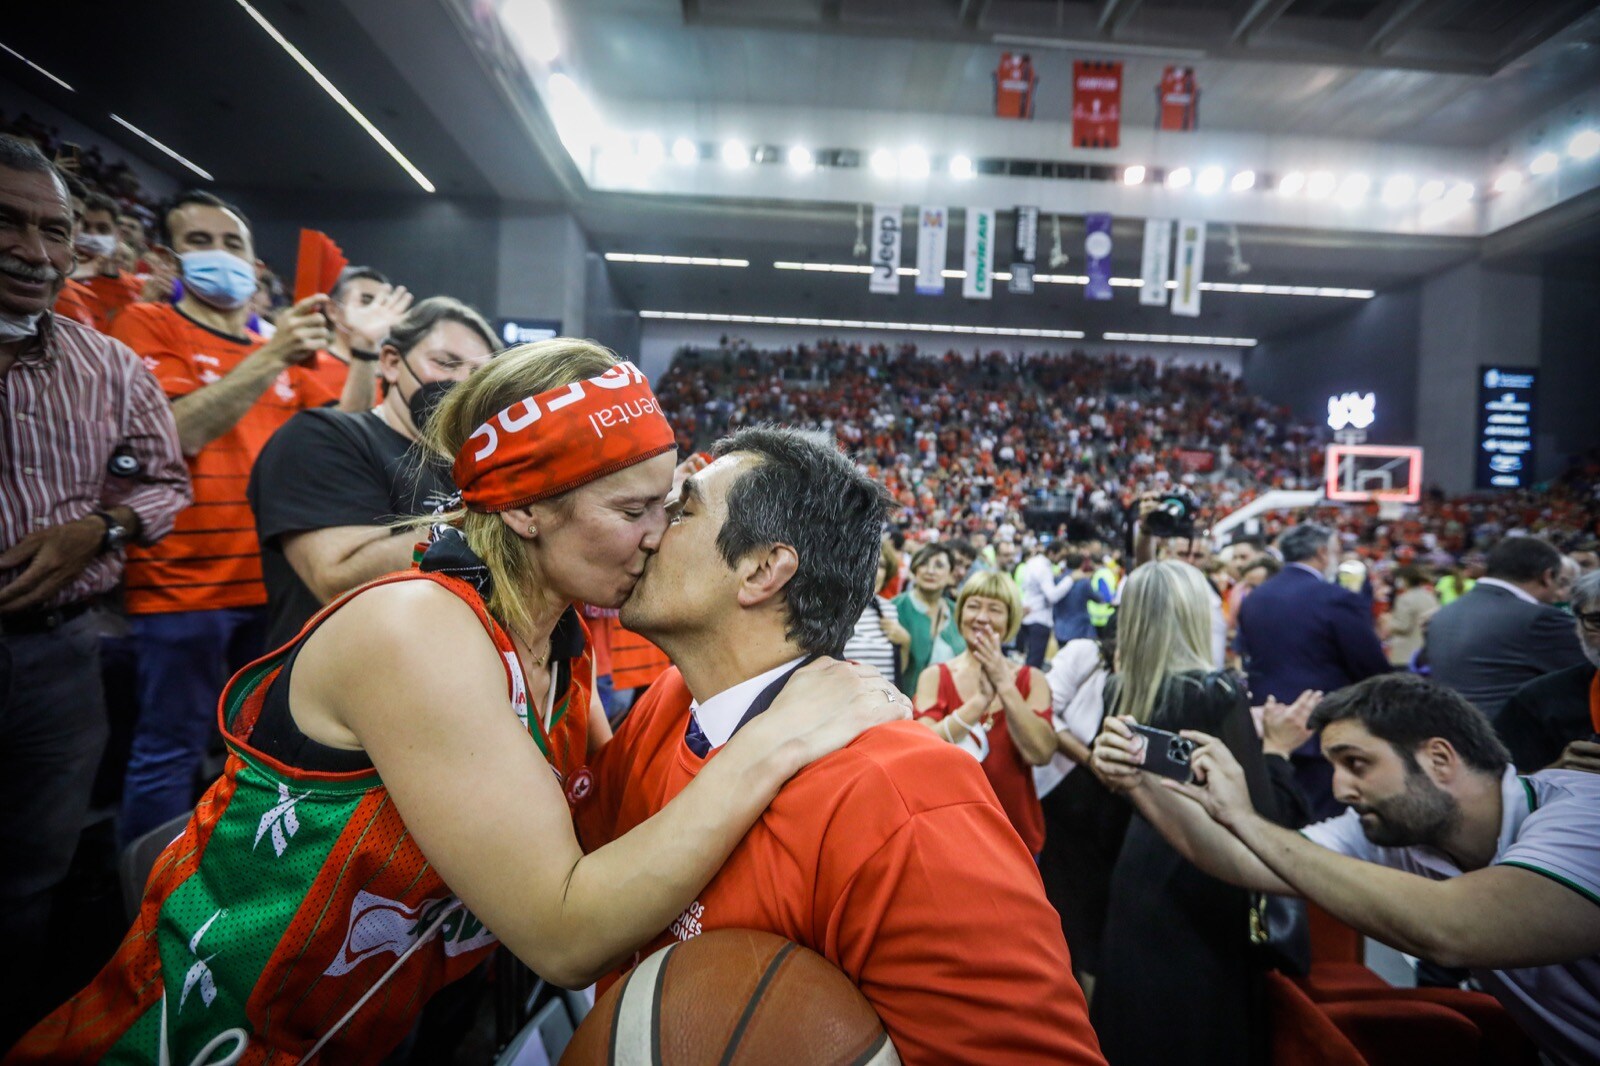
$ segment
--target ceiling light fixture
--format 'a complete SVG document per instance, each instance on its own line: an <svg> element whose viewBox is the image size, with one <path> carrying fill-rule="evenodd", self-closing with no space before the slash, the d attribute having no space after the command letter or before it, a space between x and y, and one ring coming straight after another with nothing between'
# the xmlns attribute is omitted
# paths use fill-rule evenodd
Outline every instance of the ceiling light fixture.
<svg viewBox="0 0 1600 1066"><path fill-rule="evenodd" d="M1592 158L1600 153L1600 131L1593 129L1584 129L1574 134L1568 143L1566 149L1569 156L1576 160L1584 161Z"/></svg>
<svg viewBox="0 0 1600 1066"><path fill-rule="evenodd" d="M777 325L910 332L938 333L977 336L995 336L1064 339L1082 339L1086 336L1082 331L899 322L798 317L643 310L638 313L641 318L684 321Z"/></svg>
<svg viewBox="0 0 1600 1066"><path fill-rule="evenodd" d="M972 159L968 156L959 154L950 158L948 166L951 177L958 180L966 180L972 178L975 173L975 167Z"/></svg>
<svg viewBox="0 0 1600 1066"><path fill-rule="evenodd" d="M1514 168L1502 172L1495 180L1493 188L1496 193L1505 194L1513 192L1520 188L1525 181L1523 172Z"/></svg>
<svg viewBox="0 0 1600 1066"><path fill-rule="evenodd" d="M208 172L136 126L112 112L110 118L142 139L190 170L206 180L210 181L214 180L213 175Z"/></svg>
<svg viewBox="0 0 1600 1066"><path fill-rule="evenodd" d="M745 259L667 255L640 253L608 252L603 256L607 261L616 262L661 265L681 265L744 268L749 267L749 261Z"/></svg>
<svg viewBox="0 0 1600 1066"><path fill-rule="evenodd" d="M48 79L70 92L75 92L74 88L63 80L6 45L0 43L0 50L3 50Z"/></svg>
<svg viewBox="0 0 1600 1066"><path fill-rule="evenodd" d="M1532 175L1540 176L1553 172L1558 168L1560 160L1558 155L1552 151L1545 151L1536 155L1530 163L1529 170Z"/></svg>
<svg viewBox="0 0 1600 1066"><path fill-rule="evenodd" d="M1450 188L1446 198L1450 201L1458 203L1464 203L1473 199L1476 191L1475 186L1469 182L1458 182Z"/></svg>
<svg viewBox="0 0 1600 1066"><path fill-rule="evenodd" d="M1279 192L1286 196L1296 196L1303 190L1306 183L1306 177L1304 173L1299 171L1290 171L1280 180L1277 187Z"/></svg>
<svg viewBox="0 0 1600 1066"><path fill-rule="evenodd" d="M1346 176L1339 186L1337 196L1338 201L1345 206L1355 206L1365 199L1371 185L1371 179L1365 174L1357 173Z"/></svg>
<svg viewBox="0 0 1600 1066"><path fill-rule="evenodd" d="M891 178L895 176L898 170L895 156L886 149L878 149L871 153L869 160L869 165L874 174L883 178Z"/></svg>
<svg viewBox="0 0 1600 1066"><path fill-rule="evenodd" d="M559 52L559 39L556 32L552 8L549 0L505 0L499 12L499 19L508 36L521 50L540 63L547 66L554 61Z"/></svg>
<svg viewBox="0 0 1600 1066"><path fill-rule="evenodd" d="M292 59L354 120L358 123L413 180L428 193L435 193L435 187L422 173L371 121L345 97L335 85L246 0L235 0L248 15L289 54Z"/></svg>
<svg viewBox="0 0 1600 1066"><path fill-rule="evenodd" d="M699 147L692 141L687 138L679 137L673 144L672 153L674 160L681 165L688 165L698 161L700 154Z"/></svg>
<svg viewBox="0 0 1600 1066"><path fill-rule="evenodd" d="M815 158L810 150L802 146L795 146L790 148L787 154L787 161L790 168L800 172L809 172L815 168Z"/></svg>
<svg viewBox="0 0 1600 1066"><path fill-rule="evenodd" d="M1221 337L1113 332L1106 332L1101 335L1104 340L1111 341L1185 344L1236 347L1254 347L1259 342L1253 338Z"/></svg>
<svg viewBox="0 0 1600 1066"><path fill-rule="evenodd" d="M1142 184L1146 177L1146 168L1142 165L1132 165L1124 168L1122 176L1123 183L1128 186L1136 186Z"/></svg>
<svg viewBox="0 0 1600 1066"><path fill-rule="evenodd" d="M1235 192L1244 192L1253 188L1256 182L1256 173L1252 170L1244 170L1235 174L1230 183L1231 190Z"/></svg>
<svg viewBox="0 0 1600 1066"><path fill-rule="evenodd" d="M744 169L750 165L751 159L749 150L743 142L736 140L729 140L722 145L721 152L722 163L731 169Z"/></svg>
<svg viewBox="0 0 1600 1066"><path fill-rule="evenodd" d="M1306 180L1306 196L1311 199L1324 199L1333 194L1337 186L1337 180L1332 173L1325 171L1319 171L1311 173Z"/></svg>
<svg viewBox="0 0 1600 1066"><path fill-rule="evenodd" d="M665 148L660 138L652 134L646 134L639 137L637 143L637 156L638 162L644 169L653 169L661 165L665 159Z"/></svg>
<svg viewBox="0 0 1600 1066"><path fill-rule="evenodd" d="M901 151L898 161L898 168L900 176L911 179L924 179L928 177L931 171L931 165L927 154L919 148L909 148Z"/></svg>
<svg viewBox="0 0 1600 1066"><path fill-rule="evenodd" d="M1199 193L1208 195L1219 191L1225 182L1226 177L1225 173L1221 167L1208 167L1201 170L1196 180L1196 188Z"/></svg>
<svg viewBox="0 0 1600 1066"><path fill-rule="evenodd" d="M1395 175L1388 179L1383 186L1381 197L1384 204L1391 207L1399 207L1409 202L1415 192L1416 186L1415 180L1408 175Z"/></svg>
<svg viewBox="0 0 1600 1066"><path fill-rule="evenodd" d="M1417 196L1418 201L1425 204L1431 203L1442 198L1446 190L1445 182L1438 179L1432 179L1422 184L1418 191Z"/></svg>
<svg viewBox="0 0 1600 1066"><path fill-rule="evenodd" d="M1166 187L1170 189L1181 189L1191 184L1193 178L1192 171L1187 167L1179 167L1169 172L1166 179Z"/></svg>

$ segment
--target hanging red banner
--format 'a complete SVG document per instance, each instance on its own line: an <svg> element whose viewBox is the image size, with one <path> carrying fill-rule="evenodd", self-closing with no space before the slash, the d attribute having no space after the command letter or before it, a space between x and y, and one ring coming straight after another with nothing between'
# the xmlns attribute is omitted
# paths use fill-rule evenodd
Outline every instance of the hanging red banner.
<svg viewBox="0 0 1600 1066"><path fill-rule="evenodd" d="M1159 129L1165 131L1192 131L1197 129L1199 91L1194 67L1167 66L1157 89L1159 109Z"/></svg>
<svg viewBox="0 0 1600 1066"><path fill-rule="evenodd" d="M995 76L995 113L997 117L1019 119L1031 119L1033 115L1034 96L1038 80L1029 54L1002 53Z"/></svg>
<svg viewBox="0 0 1600 1066"><path fill-rule="evenodd" d="M1073 106L1073 146L1081 148L1117 148L1120 142L1120 107L1122 80L1122 62L1076 61L1074 65Z"/></svg>

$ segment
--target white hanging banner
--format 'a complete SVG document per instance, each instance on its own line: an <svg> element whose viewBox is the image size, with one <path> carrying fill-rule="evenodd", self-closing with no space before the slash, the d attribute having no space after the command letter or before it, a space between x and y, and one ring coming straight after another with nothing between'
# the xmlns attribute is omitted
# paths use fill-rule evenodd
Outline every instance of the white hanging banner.
<svg viewBox="0 0 1600 1066"><path fill-rule="evenodd" d="M915 292L924 295L942 295L945 288L943 273L947 256L948 216L946 208L925 206L920 209L917 245L917 269Z"/></svg>
<svg viewBox="0 0 1600 1066"><path fill-rule="evenodd" d="M963 296L970 299L991 299L993 291L993 279L995 211L991 209L968 208L966 212Z"/></svg>
<svg viewBox="0 0 1600 1066"><path fill-rule="evenodd" d="M1163 219L1148 219L1145 226L1141 270L1142 284L1140 294L1140 305L1165 305L1168 297L1167 282L1171 274L1172 221Z"/></svg>
<svg viewBox="0 0 1600 1066"><path fill-rule="evenodd" d="M871 243L871 258L872 268L869 289L872 293L898 294L900 290L899 268L901 256L902 232L902 205L875 205Z"/></svg>
<svg viewBox="0 0 1600 1066"><path fill-rule="evenodd" d="M1180 220L1178 224L1177 252L1174 267L1175 288L1171 308L1173 314L1197 318L1200 312L1200 286L1203 276L1206 224L1202 221Z"/></svg>

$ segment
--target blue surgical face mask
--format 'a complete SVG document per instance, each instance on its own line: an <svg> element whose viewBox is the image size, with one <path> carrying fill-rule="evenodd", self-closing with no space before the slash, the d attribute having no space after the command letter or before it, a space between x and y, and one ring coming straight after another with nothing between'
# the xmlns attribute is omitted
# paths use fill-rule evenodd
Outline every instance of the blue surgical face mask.
<svg viewBox="0 0 1600 1066"><path fill-rule="evenodd" d="M205 303L220 310L232 310L242 307L258 290L258 282L254 266L238 256L220 249L209 249L183 253L180 257L184 288Z"/></svg>

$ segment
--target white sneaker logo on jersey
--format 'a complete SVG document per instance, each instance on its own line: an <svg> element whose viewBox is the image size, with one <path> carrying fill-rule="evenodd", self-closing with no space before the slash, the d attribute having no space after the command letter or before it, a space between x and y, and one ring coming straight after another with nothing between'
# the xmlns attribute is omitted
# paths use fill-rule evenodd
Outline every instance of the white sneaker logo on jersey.
<svg viewBox="0 0 1600 1066"><path fill-rule="evenodd" d="M203 958L198 957L198 948L201 940L215 921L226 914L226 909L218 909L196 932L189 942L189 950L197 958L186 974L180 996L179 1011L180 1014L191 992L198 984L203 1003L208 1008L215 999L217 992L213 975L208 964L217 954L213 953Z"/></svg>
<svg viewBox="0 0 1600 1066"><path fill-rule="evenodd" d="M364 961L384 954L401 955L429 929L442 909L455 903L451 897L426 900L414 907L360 890L352 903L346 938L325 972L324 976L341 976L351 972ZM455 956L494 944L495 936L462 906L444 918L439 937L446 956Z"/></svg>
<svg viewBox="0 0 1600 1066"><path fill-rule="evenodd" d="M270 830L272 842L276 856L281 857L289 841L298 831L298 820L295 808L296 804L310 795L309 791L298 796L291 796L286 785L280 782L278 786L279 802L268 810L262 817L259 823L252 850Z"/></svg>

